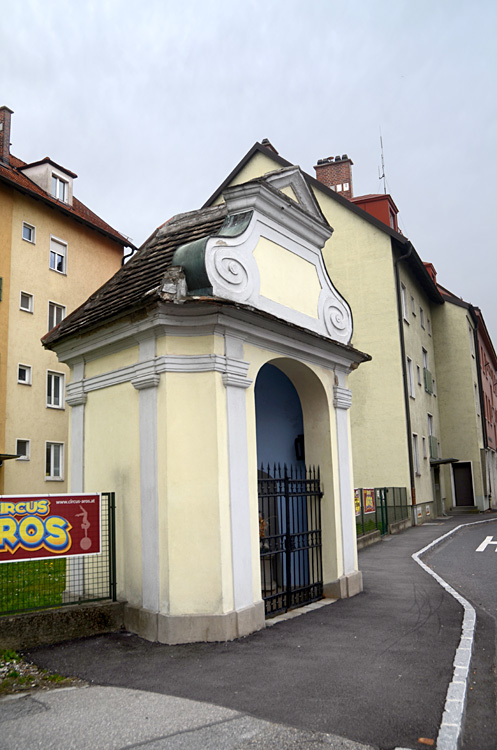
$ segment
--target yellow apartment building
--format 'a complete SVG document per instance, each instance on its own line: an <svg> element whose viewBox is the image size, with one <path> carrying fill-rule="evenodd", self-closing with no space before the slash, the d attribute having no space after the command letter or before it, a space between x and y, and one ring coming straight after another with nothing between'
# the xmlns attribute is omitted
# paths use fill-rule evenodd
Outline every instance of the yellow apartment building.
<svg viewBox="0 0 497 750"><path fill-rule="evenodd" d="M73 187L77 175L47 157L34 163L27 164L10 153L11 119L12 111L3 105L0 109L0 494L27 494L58 493L67 491L68 428L69 422L65 399L65 390L68 368L59 363L56 356L42 347L40 338L79 305L120 267L125 247L132 247L129 241L91 211L74 196Z"/></svg>

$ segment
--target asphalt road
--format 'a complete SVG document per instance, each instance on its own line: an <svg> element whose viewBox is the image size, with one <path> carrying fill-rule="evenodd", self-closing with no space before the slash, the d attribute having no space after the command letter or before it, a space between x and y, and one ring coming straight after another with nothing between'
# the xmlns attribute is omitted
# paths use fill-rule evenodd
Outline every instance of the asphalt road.
<svg viewBox="0 0 497 750"><path fill-rule="evenodd" d="M436 740L461 630L462 607L410 558L413 553L458 524L452 518L439 524L414 528L361 552L360 563L366 585L363 595L340 601L235 642L173 646L150 643L130 634L118 633L38 649L29 655L38 665L69 675L76 675L96 685L137 690L205 702L261 720L307 732L328 733L386 750L397 747L419 748L419 738Z"/></svg>
<svg viewBox="0 0 497 750"><path fill-rule="evenodd" d="M427 564L472 604L476 611L476 633L471 668L471 678L463 734L462 750L497 750L497 681L496 664L497 640L497 543L497 521L494 522L465 526L424 556L423 560ZM489 536L494 542L485 544ZM485 545L481 551L476 550Z"/></svg>

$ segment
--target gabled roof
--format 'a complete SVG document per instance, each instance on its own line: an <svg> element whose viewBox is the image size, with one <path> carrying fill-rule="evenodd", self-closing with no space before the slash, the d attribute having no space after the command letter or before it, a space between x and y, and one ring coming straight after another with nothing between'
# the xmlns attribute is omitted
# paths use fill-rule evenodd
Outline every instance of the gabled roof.
<svg viewBox="0 0 497 750"><path fill-rule="evenodd" d="M346 208L364 220L391 237L394 242L394 248L402 255L408 252L410 256L406 256L406 262L409 266L427 295L431 300L439 304L443 303L442 297L414 247L406 237L367 212L354 203L325 185L304 171L300 169L309 186L322 192L340 205ZM271 144L271 148L265 147L262 143L256 142L227 177L204 204L204 208L210 206L220 197L236 176L250 161L258 153L270 159L282 167L292 167L292 163L282 158Z"/></svg>
<svg viewBox="0 0 497 750"><path fill-rule="evenodd" d="M22 172L23 168L46 162L47 160L54 164L48 157L40 161L29 165L11 154L10 159L10 164L0 161L0 181L7 184L25 194L48 205L66 215L103 234L110 239L125 247L135 248L132 242L114 229L75 197L73 197L72 205L67 204L53 197L46 192ZM68 170L61 168L65 173L72 174Z"/></svg>
<svg viewBox="0 0 497 750"><path fill-rule="evenodd" d="M159 293L164 276L171 263L175 250L186 242L191 242L215 234L223 225L227 212L225 204L211 208L182 214L172 218L156 230L140 249L118 272L57 326L42 339L43 344L48 347L60 339L96 328L100 325L117 319L156 302L159 298Z"/></svg>

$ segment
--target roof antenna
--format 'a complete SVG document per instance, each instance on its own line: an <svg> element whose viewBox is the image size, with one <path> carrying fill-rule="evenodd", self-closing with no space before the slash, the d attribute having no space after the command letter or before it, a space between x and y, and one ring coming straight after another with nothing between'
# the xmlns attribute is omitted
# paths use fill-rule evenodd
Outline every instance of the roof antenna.
<svg viewBox="0 0 497 750"><path fill-rule="evenodd" d="M380 175L380 169L378 166L379 181L383 180L384 192L385 195L387 193L386 184L386 179L384 163L384 157L383 144L381 132L381 128L380 130L380 136L381 158L381 171L382 173Z"/></svg>

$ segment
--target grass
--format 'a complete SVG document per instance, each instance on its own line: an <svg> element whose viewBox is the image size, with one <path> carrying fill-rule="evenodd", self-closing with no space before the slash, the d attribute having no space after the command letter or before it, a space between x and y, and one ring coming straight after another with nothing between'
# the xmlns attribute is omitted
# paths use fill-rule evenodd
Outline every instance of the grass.
<svg viewBox="0 0 497 750"><path fill-rule="evenodd" d="M62 605L62 595L66 587L66 559L51 559L36 561L24 561L0 564L0 614L4 613L26 611L34 609L58 606Z"/></svg>
<svg viewBox="0 0 497 750"><path fill-rule="evenodd" d="M20 654L10 649L0 650L0 696L36 689L51 689L58 687L83 686L84 682L76 678L65 677L57 673L52 673L24 660Z"/></svg>

